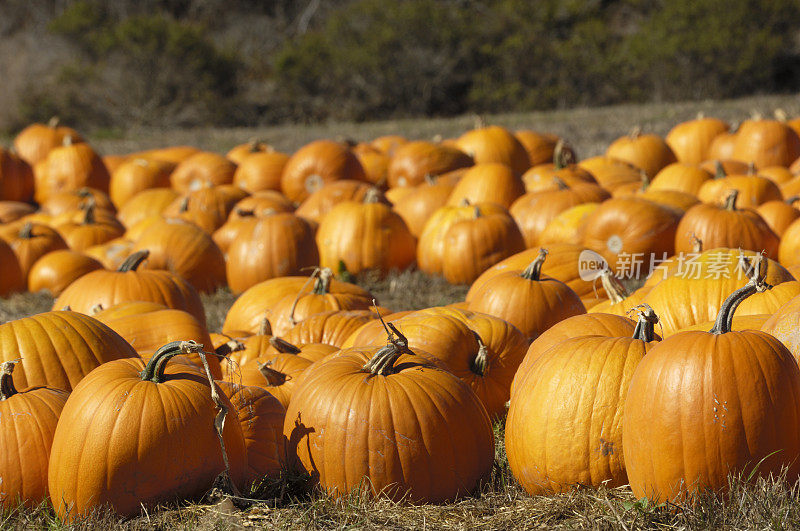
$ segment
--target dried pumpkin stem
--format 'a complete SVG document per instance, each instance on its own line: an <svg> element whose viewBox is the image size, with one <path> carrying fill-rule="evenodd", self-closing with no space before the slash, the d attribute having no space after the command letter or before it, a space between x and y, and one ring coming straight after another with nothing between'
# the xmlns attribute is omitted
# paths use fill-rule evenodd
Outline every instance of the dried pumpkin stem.
<svg viewBox="0 0 800 531"><path fill-rule="evenodd" d="M553 155L553 164L555 170L560 170L566 167L567 165L565 157L564 143L563 139L559 138L554 148Z"/></svg>
<svg viewBox="0 0 800 531"><path fill-rule="evenodd" d="M256 335L260 335L264 336L268 335L272 335L272 331L271 324L267 316L262 318L259 324L258 331L257 329Z"/></svg>
<svg viewBox="0 0 800 531"><path fill-rule="evenodd" d="M739 190L733 188L729 193L725 200L724 205L725 210L730 211L736 211L736 205L739 193Z"/></svg>
<svg viewBox="0 0 800 531"><path fill-rule="evenodd" d="M18 238L23 239L31 239L33 236L32 232L33 230L33 223L28 220L21 228L18 234Z"/></svg>
<svg viewBox="0 0 800 531"><path fill-rule="evenodd" d="M552 180L555 184L557 186L558 190L569 190L570 188L568 184L558 176L554 176L553 175Z"/></svg>
<svg viewBox="0 0 800 531"><path fill-rule="evenodd" d="M622 302L629 296L629 293L609 268L605 268L601 272L600 276L602 285L606 292L611 302L615 304Z"/></svg>
<svg viewBox="0 0 800 531"><path fill-rule="evenodd" d="M273 361L269 361L265 363L258 363L259 371L265 378L269 386L278 386L283 385L286 381L291 379L290 376L271 367Z"/></svg>
<svg viewBox="0 0 800 531"><path fill-rule="evenodd" d="M489 367L489 361L488 356L489 352L487 347L477 332L473 331L472 332L479 346L478 352L475 358L471 361L470 368L474 373L480 376L484 376Z"/></svg>
<svg viewBox="0 0 800 531"><path fill-rule="evenodd" d="M96 223L96 202L95 198L90 194L86 199L86 201L82 208L84 211L84 217L82 223L84 225L91 225Z"/></svg>
<svg viewBox="0 0 800 531"><path fill-rule="evenodd" d="M215 349L215 354L222 358L227 358L231 354L245 349L244 343L235 339L232 339L221 345Z"/></svg>
<svg viewBox="0 0 800 531"><path fill-rule="evenodd" d="M9 361L3 362L2 366L0 366L0 401L5 400L18 393L14 385L12 374L16 364L20 361L18 360L13 361Z"/></svg>
<svg viewBox="0 0 800 531"><path fill-rule="evenodd" d="M718 335L730 332L732 329L734 313L741 302L750 296L758 292L763 292L772 287L765 282L766 268L762 262L764 259L762 255L757 255L750 269L752 272L752 276L745 286L736 290L724 301L718 314L714 326L709 332ZM747 259L742 255L740 265L746 269Z"/></svg>
<svg viewBox="0 0 800 531"><path fill-rule="evenodd" d="M641 304L632 309L637 312L638 319L633 334L633 338L641 340L645 342L650 342L655 340L655 325L659 323L659 319L652 307L647 304Z"/></svg>
<svg viewBox="0 0 800 531"><path fill-rule="evenodd" d="M540 281L541 269L546 259L548 252L546 248L541 248L536 259L522 272L521 277L533 281Z"/></svg>
<svg viewBox="0 0 800 531"><path fill-rule="evenodd" d="M122 272L135 271L144 260L147 259L150 253L148 249L145 249L132 254L120 265L117 271Z"/></svg>
<svg viewBox="0 0 800 531"><path fill-rule="evenodd" d="M203 345L192 341L173 341L159 348L148 362L141 374L142 381L150 381L156 383L160 383L164 381L166 365L173 357L182 354L203 353Z"/></svg>
<svg viewBox="0 0 800 531"><path fill-rule="evenodd" d="M281 353L287 354L291 354L296 355L301 353L301 349L285 340L281 338L272 336L269 340L270 345L276 350Z"/></svg>

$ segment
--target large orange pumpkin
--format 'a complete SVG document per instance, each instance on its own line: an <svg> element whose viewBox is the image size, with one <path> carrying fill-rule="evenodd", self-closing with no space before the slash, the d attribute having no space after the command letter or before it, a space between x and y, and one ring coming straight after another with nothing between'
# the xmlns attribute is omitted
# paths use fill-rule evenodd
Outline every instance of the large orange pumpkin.
<svg viewBox="0 0 800 531"><path fill-rule="evenodd" d="M755 119L743 121L737 133L732 155L732 158L748 163L754 163L756 168L760 168L777 165L787 167L800 156L800 136L791 128L783 122L776 120Z"/></svg>
<svg viewBox="0 0 800 531"><path fill-rule="evenodd" d="M99 269L103 269L103 265L95 259L84 254L65 249L50 252L38 259L31 268L28 275L28 291L35 293L42 290L48 291L54 296L59 296L67 286L85 274Z"/></svg>
<svg viewBox="0 0 800 531"><path fill-rule="evenodd" d="M514 201L525 193L525 188L519 176L507 165L500 163L479 163L466 170L454 188L446 204L457 205L466 200L471 203L493 203L508 208Z"/></svg>
<svg viewBox="0 0 800 531"><path fill-rule="evenodd" d="M172 188L179 193L183 193L209 186L214 186L232 183L236 165L225 157L216 153L202 151L193 154L180 162L174 169L170 175L170 180Z"/></svg>
<svg viewBox="0 0 800 531"><path fill-rule="evenodd" d="M677 158L665 140L654 134L641 134L637 127L630 135L621 137L614 141L606 150L607 156L629 162L644 171L648 176L653 177L663 168L669 164L676 162Z"/></svg>
<svg viewBox="0 0 800 531"><path fill-rule="evenodd" d="M106 192L108 188L110 177L107 169L98 154L87 144L83 143L73 144L70 137L66 137L63 145L50 151L39 172L34 171L35 185L35 198L38 203L44 203L52 195L58 192L79 190L84 187L90 187Z"/></svg>
<svg viewBox="0 0 800 531"><path fill-rule="evenodd" d="M60 125L58 117L53 117L47 124L35 123L24 128L14 139L14 148L21 158L32 166L44 160L51 150L62 145L66 137L70 137L73 143L83 142L83 138L75 129Z"/></svg>
<svg viewBox="0 0 800 531"><path fill-rule="evenodd" d="M397 148L390 160L387 172L388 183L390 187L410 187L422 184L427 176L437 176L461 168L469 167L473 164L472 158L460 150L452 146L424 141L411 141Z"/></svg>
<svg viewBox="0 0 800 531"><path fill-rule="evenodd" d="M714 139L719 135L729 130L729 125L721 119L706 117L699 117L695 119L682 122L673 127L666 136L665 140L675 154L679 162L692 165L697 165L709 158L709 150Z"/></svg>
<svg viewBox="0 0 800 531"><path fill-rule="evenodd" d="M34 178L32 168L22 159L12 152L0 147L0 200L7 201L15 201L28 202L33 199L34 191Z"/></svg>
<svg viewBox="0 0 800 531"><path fill-rule="evenodd" d="M302 203L308 196L328 183L345 179L362 181L366 180L363 168L357 158L345 144L328 140L318 140L305 145L292 155L284 166L281 178L281 190L288 198L296 203Z"/></svg>
<svg viewBox="0 0 800 531"><path fill-rule="evenodd" d="M476 164L489 163L501 163L507 165L515 174L520 175L528 169L530 164L527 150L511 132L501 126L490 126L474 129L466 132L455 141L455 146L471 157Z"/></svg>

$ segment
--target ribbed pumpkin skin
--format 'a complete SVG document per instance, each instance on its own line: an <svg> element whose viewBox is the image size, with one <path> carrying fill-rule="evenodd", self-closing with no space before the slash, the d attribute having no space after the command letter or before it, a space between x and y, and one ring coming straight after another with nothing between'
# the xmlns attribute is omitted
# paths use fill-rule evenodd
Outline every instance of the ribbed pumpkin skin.
<svg viewBox="0 0 800 531"><path fill-rule="evenodd" d="M670 130L665 139L667 143L675 154L679 162L689 164L698 164L709 158L709 149L714 139L719 135L729 130L729 125L720 119L709 117L704 117L679 123Z"/></svg>
<svg viewBox="0 0 800 531"><path fill-rule="evenodd" d="M90 372L101 364L123 358L139 358L134 349L119 335L110 328L89 316L74 312L54 311L40 314L8 322L0 326L0 361L9 361L22 358L14 373L16 385L20 388L35 386L47 386L61 389L70 390Z"/></svg>
<svg viewBox="0 0 800 531"><path fill-rule="evenodd" d="M170 175L170 180L172 188L179 193L183 193L199 189L205 186L213 186L232 183L236 165L223 156L216 153L200 151L193 154L178 163Z"/></svg>
<svg viewBox="0 0 800 531"><path fill-rule="evenodd" d="M216 382L230 400L237 414L246 446L247 470L246 484L253 484L263 479L276 477L281 471L285 463L285 441L283 437L283 427L286 410L276 398L264 389L222 381Z"/></svg>
<svg viewBox="0 0 800 531"><path fill-rule="evenodd" d="M654 176L663 168L669 164L676 162L677 158L665 140L654 134L634 134L627 136L621 137L610 144L606 151L606 155L629 162L646 172L650 177Z"/></svg>
<svg viewBox="0 0 800 531"><path fill-rule="evenodd" d="M347 201L361 202L370 190L376 190L372 184L366 182L351 180L341 180L328 183L314 192L297 207L296 212L298 216L317 224L336 206L341 203Z"/></svg>
<svg viewBox="0 0 800 531"><path fill-rule="evenodd" d="M694 488L721 490L727 488L729 472L750 471L757 465L760 476L780 472L781 464L789 465L787 481L795 482L800 468L800 370L791 355L777 339L759 331L742 331L717 335L704 332L685 332L666 339L652 348L637 369L630 383L624 414L623 441L628 478L636 498L646 496L656 501L679 500Z"/></svg>
<svg viewBox="0 0 800 531"><path fill-rule="evenodd" d="M173 163L152 158L134 157L123 162L112 172L109 187L109 195L115 206L119 209L134 196L144 190L160 188L170 188L170 175L177 165Z"/></svg>
<svg viewBox="0 0 800 531"><path fill-rule="evenodd" d="M163 383L142 380L141 373L146 366L141 360L120 360L102 365L73 390L62 413L70 422L59 423L54 437L49 470L49 489L55 512L62 520L73 521L108 503L122 517L136 516L142 509L173 501L194 498L207 491L218 474L225 470L220 443L213 424L217 411L205 373L185 363L173 360L167 364ZM229 409L229 417L225 423L223 434L233 482L243 486L246 470L246 452L242 432L229 399L220 391L219 398Z"/></svg>
<svg viewBox="0 0 800 531"><path fill-rule="evenodd" d="M473 161L467 154L451 146L443 145L425 141L411 141L397 148L389 162L387 173L389 187L407 187L416 186L423 183L426 175L435 176L472 165Z"/></svg>
<svg viewBox="0 0 800 531"><path fill-rule="evenodd" d="M455 141L455 145L474 160L476 164L489 163L501 163L510 167L519 176L528 169L530 164L527 150L511 132L500 126L489 126L467 131Z"/></svg>
<svg viewBox="0 0 800 531"><path fill-rule="evenodd" d="M50 124L34 123L24 128L14 139L14 148L21 158L32 165L44 160L51 150L62 145L65 137L69 136L74 143L83 142L83 138L75 129L65 126L58 126L58 119L52 119Z"/></svg>
<svg viewBox="0 0 800 531"><path fill-rule="evenodd" d="M461 204L465 200L473 204L487 202L509 208L513 202L525 193L525 188L521 179L510 167L502 163L495 162L478 164L467 169L454 188L446 204L454 206Z"/></svg>
<svg viewBox="0 0 800 531"><path fill-rule="evenodd" d="M367 180L363 169L357 158L344 144L328 140L318 140L305 145L293 154L285 164L282 173L280 186L283 193L292 201L299 203L307 198L315 191L321 188L327 183L345 179L361 181Z"/></svg>
<svg viewBox="0 0 800 531"><path fill-rule="evenodd" d="M101 159L87 143L59 146L49 152L43 166L43 172L34 172L35 181L35 199L40 204L46 202L51 195L64 191L73 191L85 187L91 187L106 192L110 178L109 174Z"/></svg>
<svg viewBox="0 0 800 531"><path fill-rule="evenodd" d="M319 313L308 317L287 331L282 338L292 344L297 345L302 345L310 343L324 343L339 347L343 345L346 339L350 336L364 324L376 319L376 314L369 310L350 310L348 311L331 311Z"/></svg>
<svg viewBox="0 0 800 531"><path fill-rule="evenodd" d="M398 372L385 376L371 376L361 369L378 348L347 350L324 362L303 379L287 411L283 434L288 438L290 458L296 455L300 466L316 478L323 489L334 496L343 496L357 488L368 488L375 495L383 495L397 500L408 494L404 500L415 503L438 503L472 492L490 471L494 454L492 429L486 412L475 394L460 380L445 370L426 365L422 356L401 355L394 365Z"/></svg>
<svg viewBox="0 0 800 531"><path fill-rule="evenodd" d="M276 316L272 310L273 306L287 295L298 293L308 280L306 277L282 277L267 280L253 286L240 295L229 309L223 325L223 333L229 333L235 331L257 332L265 316L272 322Z"/></svg>
<svg viewBox="0 0 800 531"><path fill-rule="evenodd" d="M284 407L288 408L299 378L312 363L312 361L295 354L278 353L274 352L263 354L244 363L241 367L241 378L240 383L234 374L232 379L243 385L260 387L270 392ZM271 382L260 372L260 364L268 364L269 369L279 372L285 377L285 381Z"/></svg>
<svg viewBox="0 0 800 531"><path fill-rule="evenodd" d="M777 165L787 167L800 156L800 138L797 133L784 123L776 120L746 120L741 125L737 133L732 155L732 158L748 163L753 162L757 168L767 167Z"/></svg>
<svg viewBox="0 0 800 531"><path fill-rule="evenodd" d="M2 481L2 492L0 492L0 505L5 511L17 508L19 499L26 507L34 507L48 499L48 468L51 445L58 420L69 393L64 390L46 387L33 387L21 390L0 402L0 446L3 450L0 454L0 477Z"/></svg>
<svg viewBox="0 0 800 531"><path fill-rule="evenodd" d="M511 472L530 495L568 491L578 484L613 488L627 484L622 443L622 427L623 407L628 386L638 364L645 355L647 346L644 341L632 338L585 336L564 341L545 352L516 387L506 422L505 441Z"/></svg>

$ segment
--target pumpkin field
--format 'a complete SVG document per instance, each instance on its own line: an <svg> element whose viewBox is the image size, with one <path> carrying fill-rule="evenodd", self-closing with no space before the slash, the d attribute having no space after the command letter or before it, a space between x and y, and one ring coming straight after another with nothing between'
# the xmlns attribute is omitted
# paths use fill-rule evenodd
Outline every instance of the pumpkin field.
<svg viewBox="0 0 800 531"><path fill-rule="evenodd" d="M140 129L93 135L58 120L29 124L0 143L0 528L119 529L364 528L417 529L599 528L786 528L800 526L800 102L795 94L726 100L600 107L518 114L252 128Z"/></svg>

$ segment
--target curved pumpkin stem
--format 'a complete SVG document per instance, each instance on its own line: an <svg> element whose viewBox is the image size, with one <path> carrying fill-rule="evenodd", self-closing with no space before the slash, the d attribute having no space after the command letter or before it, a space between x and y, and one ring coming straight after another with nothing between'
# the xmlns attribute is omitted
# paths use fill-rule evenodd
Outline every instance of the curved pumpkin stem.
<svg viewBox="0 0 800 531"><path fill-rule="evenodd" d="M189 205L190 197L187 195L182 198L180 203L179 205L178 212L181 214L186 213L189 209Z"/></svg>
<svg viewBox="0 0 800 531"><path fill-rule="evenodd" d="M259 324L258 331L257 329L256 335L261 335L263 336L270 335L271 337L272 333L271 324L267 316L262 318Z"/></svg>
<svg viewBox="0 0 800 531"><path fill-rule="evenodd" d="M702 252L703 246L703 242L694 232L690 232L689 235L692 240L692 253L698 254Z"/></svg>
<svg viewBox="0 0 800 531"><path fill-rule="evenodd" d="M117 271L122 272L135 271L139 266L150 254L149 250L145 249L132 254L120 265Z"/></svg>
<svg viewBox="0 0 800 531"><path fill-rule="evenodd" d="M728 211L736 211L736 203L740 192L736 189L732 189L729 193L725 200L724 205L724 209Z"/></svg>
<svg viewBox="0 0 800 531"><path fill-rule="evenodd" d="M52 116L49 120L47 125L51 128L55 128L59 126L60 122L60 118L57 116Z"/></svg>
<svg viewBox="0 0 800 531"><path fill-rule="evenodd" d="M183 354L199 353L203 352L203 345L193 341L173 341L159 348L148 362L141 374L142 381L151 381L155 383L160 383L164 380L166 365L173 357Z"/></svg>
<svg viewBox="0 0 800 531"><path fill-rule="evenodd" d="M539 281L541 274L541 269L546 259L548 252L546 248L541 248L537 257L522 273L520 276L526 280Z"/></svg>
<svg viewBox="0 0 800 531"><path fill-rule="evenodd" d="M641 304L631 309L636 312L638 317L636 326L632 338L641 340L645 342L651 342L655 340L655 335L654 330L655 324L659 324L659 319L652 307L647 304Z"/></svg>
<svg viewBox="0 0 800 531"><path fill-rule="evenodd" d="M333 272L328 268L323 268L315 267L312 273L298 292L290 310L289 319L293 326L297 324L297 322L294 318L294 313L301 296L309 282L315 279L315 281L312 293L324 295L328 293L330 282L333 276Z"/></svg>
<svg viewBox="0 0 800 531"><path fill-rule="evenodd" d="M387 376L394 373L394 364L401 354L407 354L414 355L413 351L409 350L407 338L398 330L394 324L385 322L380 314L375 300L373 298L373 305L380 321L387 333L387 340L388 344L377 351L375 355L362 367L363 371L376 375Z"/></svg>
<svg viewBox="0 0 800 531"><path fill-rule="evenodd" d="M17 393L17 391L14 385L12 374L16 365L20 360L16 360L3 362L0 368L0 401L6 400Z"/></svg>
<svg viewBox="0 0 800 531"><path fill-rule="evenodd" d="M642 127L639 125L637 125L630 131L629 135L630 139L637 139L642 133Z"/></svg>
<svg viewBox="0 0 800 531"><path fill-rule="evenodd" d="M478 352L475 358L470 362L470 369L476 374L480 376L484 376L489 367L488 348L483 341L477 332L473 331L472 332L479 346Z"/></svg>
<svg viewBox="0 0 800 531"><path fill-rule="evenodd" d="M566 167L567 165L565 158L564 142L563 139L559 138L554 148L553 155L553 164L555 170L560 170Z"/></svg>
<svg viewBox="0 0 800 531"><path fill-rule="evenodd" d="M650 176L648 175L646 171L642 170L640 170L640 174L639 174L641 182L641 186L639 190L644 191L650 186L651 182Z"/></svg>
<svg viewBox="0 0 800 531"><path fill-rule="evenodd" d="M468 198L464 198L460 200L458 204L459 207L464 207L472 205Z"/></svg>
<svg viewBox="0 0 800 531"><path fill-rule="evenodd" d="M767 267L765 258L760 254L755 257L749 268L746 264L750 261L743 255L740 256L740 266L752 273L749 281L743 287L736 290L724 301L716 319L714 327L708 332L719 335L732 331L733 317L736 309L746 298L758 292L762 292L772 288L765 281Z"/></svg>
<svg viewBox="0 0 800 531"><path fill-rule="evenodd" d="M800 196L796 195L792 196L791 196L785 199L785 203L792 205L799 200L800 200Z"/></svg>
<svg viewBox="0 0 800 531"><path fill-rule="evenodd" d="M235 213L240 217L254 217L255 215L255 209L251 209L235 208Z"/></svg>
<svg viewBox="0 0 800 531"><path fill-rule="evenodd" d="M292 377L275 369L271 368L272 361L268 361L265 363L258 363L259 371L265 378L269 386L276 387L282 385Z"/></svg>
<svg viewBox="0 0 800 531"><path fill-rule="evenodd" d="M753 176L757 174L756 170L755 163L751 160L748 164L746 172L747 177L748 176Z"/></svg>
<svg viewBox="0 0 800 531"><path fill-rule="evenodd" d="M602 285L608 295L611 302L615 304L624 301L629 295L627 290L616 277L610 269L606 267L601 271L600 276Z"/></svg>
<svg viewBox="0 0 800 531"><path fill-rule="evenodd" d="M715 163L715 174L714 179L721 179L727 176L721 160L716 160Z"/></svg>
<svg viewBox="0 0 800 531"><path fill-rule="evenodd" d="M33 223L28 220L21 228L18 234L18 238L23 239L31 239L33 236L32 232L33 230Z"/></svg>
<svg viewBox="0 0 800 531"><path fill-rule="evenodd" d="M216 348L214 352L218 357L223 358L227 358L231 354L245 349L245 345L240 341L236 339L230 339L230 340Z"/></svg>
<svg viewBox="0 0 800 531"><path fill-rule="evenodd" d="M271 346L280 353L297 355L301 353L301 349L285 340L281 338L273 336L268 340Z"/></svg>

